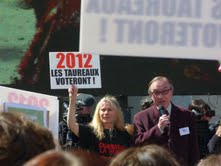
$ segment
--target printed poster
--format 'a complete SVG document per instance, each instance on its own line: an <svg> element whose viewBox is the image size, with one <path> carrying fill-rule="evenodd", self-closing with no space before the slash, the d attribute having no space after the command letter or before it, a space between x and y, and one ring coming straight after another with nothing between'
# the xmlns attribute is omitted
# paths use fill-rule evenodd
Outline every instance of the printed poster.
<svg viewBox="0 0 221 166"><path fill-rule="evenodd" d="M82 0L81 3L80 42L80 52L87 52L96 53L102 55L130 56L145 57L183 58L186 59L200 59L221 60L221 42L220 38L221 34L220 22L221 18L220 6L220 1L204 0L174 0L170 1L166 0L129 0L125 1L117 0Z"/></svg>
<svg viewBox="0 0 221 166"><path fill-rule="evenodd" d="M72 85L76 85L79 89L82 88L86 89L93 88L101 88L101 81L100 60L100 56L95 54L90 54L75 52L50 52L49 54L50 68L50 77L51 89L67 89Z"/></svg>
<svg viewBox="0 0 221 166"><path fill-rule="evenodd" d="M26 118L44 127L48 127L49 122L49 119L47 115L47 110L43 108L39 107L32 106L28 105L12 103L6 103L8 102L4 103L4 111L7 112L15 112L24 114Z"/></svg>

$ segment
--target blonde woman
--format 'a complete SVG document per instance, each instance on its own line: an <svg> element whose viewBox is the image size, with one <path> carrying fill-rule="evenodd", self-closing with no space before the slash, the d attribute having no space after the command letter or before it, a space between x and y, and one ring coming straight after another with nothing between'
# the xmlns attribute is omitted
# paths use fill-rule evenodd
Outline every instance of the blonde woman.
<svg viewBox="0 0 221 166"><path fill-rule="evenodd" d="M201 160L200 161L196 166L220 166L221 162L221 155L219 154L212 154L210 155L209 155Z"/></svg>
<svg viewBox="0 0 221 166"><path fill-rule="evenodd" d="M69 108L67 120L68 126L76 136L80 137L80 146L93 152L97 152L101 157L110 158L121 151L130 146L131 142L131 135L127 131L124 124L123 119L121 108L118 102L115 97L111 96L104 96L98 103L95 110L92 121L87 125L83 125L76 123L75 112L76 99L78 92L77 86L73 86L68 89L69 95Z"/></svg>

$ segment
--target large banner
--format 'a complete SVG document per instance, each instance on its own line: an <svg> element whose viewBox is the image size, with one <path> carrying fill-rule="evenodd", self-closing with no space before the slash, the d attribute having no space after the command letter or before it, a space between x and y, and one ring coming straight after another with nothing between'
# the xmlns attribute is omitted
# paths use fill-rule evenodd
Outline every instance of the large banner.
<svg viewBox="0 0 221 166"><path fill-rule="evenodd" d="M40 119L38 118L43 119L42 121L43 125L48 127L52 132L55 137L58 138L58 131L59 125L58 127L59 121L59 102L57 97L43 94L26 91L17 89L0 86L0 90L1 94L0 99L0 111L17 111L22 112L29 116L29 118L34 119L32 118ZM38 114L43 112L43 114L42 115L38 115ZM39 113L36 112L39 111Z"/></svg>
<svg viewBox="0 0 221 166"><path fill-rule="evenodd" d="M101 88L101 82L100 61L100 57L99 55L74 52L50 52L49 54L50 68L50 77L51 89L67 89L73 84L77 86L79 88Z"/></svg>
<svg viewBox="0 0 221 166"><path fill-rule="evenodd" d="M175 58L206 59L221 60L221 0L212 1L214 0L82 0L81 11L80 47L80 52L88 52L106 55L144 56L147 57L166 57Z"/></svg>

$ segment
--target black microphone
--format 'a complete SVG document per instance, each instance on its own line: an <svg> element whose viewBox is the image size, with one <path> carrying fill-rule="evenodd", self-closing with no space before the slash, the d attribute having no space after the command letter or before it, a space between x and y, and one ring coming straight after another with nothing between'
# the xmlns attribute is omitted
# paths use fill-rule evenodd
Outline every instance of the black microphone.
<svg viewBox="0 0 221 166"><path fill-rule="evenodd" d="M159 111L161 116L164 115L168 115L168 111L163 107L165 106L159 105L158 109L159 107ZM169 133L169 128L168 124L167 124L164 129L164 133L167 134Z"/></svg>
<svg viewBox="0 0 221 166"><path fill-rule="evenodd" d="M167 115L166 111L164 107L165 106L159 105L158 109L159 107L159 111L161 116L166 114Z"/></svg>

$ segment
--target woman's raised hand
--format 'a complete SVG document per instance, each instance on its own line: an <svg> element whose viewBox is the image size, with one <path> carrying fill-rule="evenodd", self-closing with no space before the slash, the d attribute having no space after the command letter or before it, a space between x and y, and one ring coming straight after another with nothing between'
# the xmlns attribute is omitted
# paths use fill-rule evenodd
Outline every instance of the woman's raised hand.
<svg viewBox="0 0 221 166"><path fill-rule="evenodd" d="M75 96L76 97L78 92L78 88L74 85L73 85L68 89L69 97Z"/></svg>

